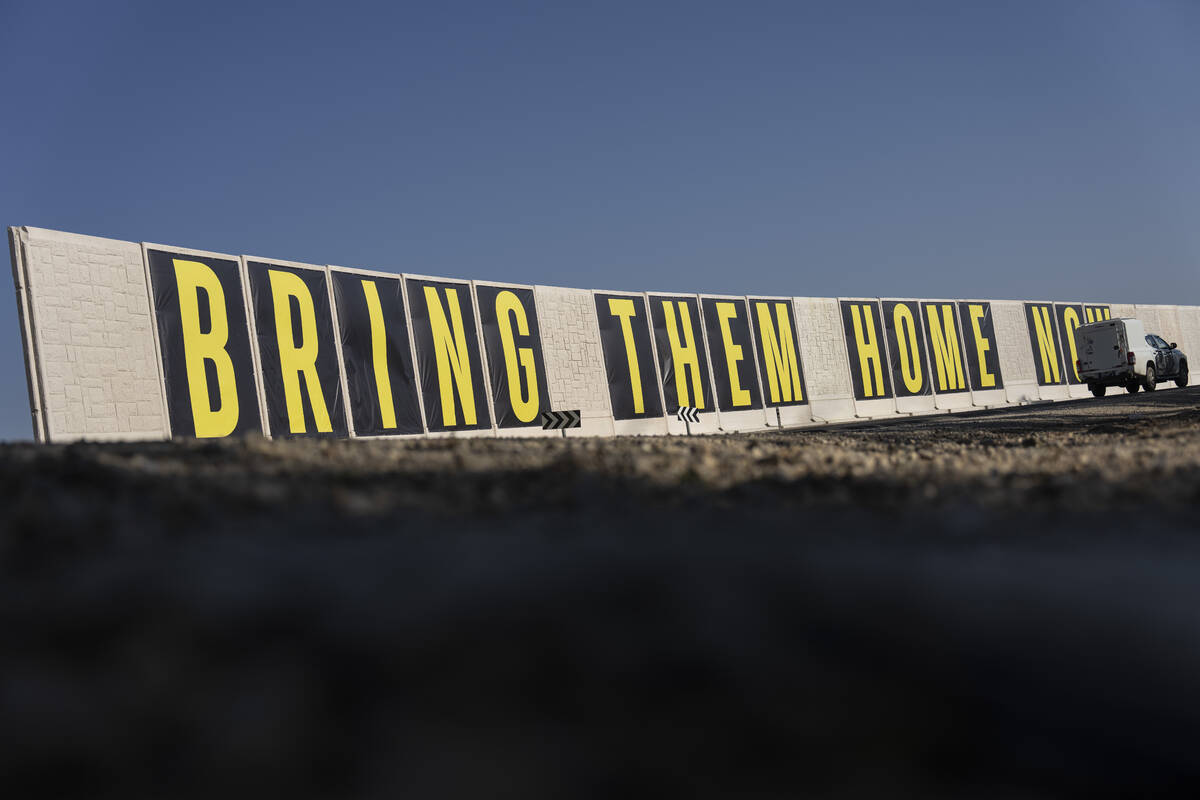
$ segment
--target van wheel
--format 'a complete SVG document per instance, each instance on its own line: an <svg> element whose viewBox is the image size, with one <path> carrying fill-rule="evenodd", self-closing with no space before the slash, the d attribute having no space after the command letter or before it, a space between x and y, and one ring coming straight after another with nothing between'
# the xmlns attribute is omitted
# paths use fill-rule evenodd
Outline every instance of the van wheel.
<svg viewBox="0 0 1200 800"><path fill-rule="evenodd" d="M1144 389L1148 392L1154 391L1156 387L1156 372L1154 367L1152 364L1148 364L1146 373L1143 385Z"/></svg>
<svg viewBox="0 0 1200 800"><path fill-rule="evenodd" d="M1102 397L1105 395L1107 386L1093 383L1089 385L1089 388L1094 397Z"/></svg>
<svg viewBox="0 0 1200 800"><path fill-rule="evenodd" d="M1127 392L1130 394L1134 394L1138 392L1141 387L1141 384L1135 380L1131 380L1126 386Z"/></svg>
<svg viewBox="0 0 1200 800"><path fill-rule="evenodd" d="M1175 381L1177 387L1182 388L1187 387L1189 379L1187 362L1182 363L1178 374Z"/></svg>

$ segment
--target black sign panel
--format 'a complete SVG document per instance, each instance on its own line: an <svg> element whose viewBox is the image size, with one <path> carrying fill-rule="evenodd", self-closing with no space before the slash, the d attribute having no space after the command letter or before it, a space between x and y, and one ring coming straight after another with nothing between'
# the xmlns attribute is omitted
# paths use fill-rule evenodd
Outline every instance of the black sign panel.
<svg viewBox="0 0 1200 800"><path fill-rule="evenodd" d="M165 251L149 250L148 257L171 429L174 435L207 438L263 432L255 378L239 261Z"/></svg>
<svg viewBox="0 0 1200 800"><path fill-rule="evenodd" d="M1086 322L1084 307L1080 304L1055 304L1054 306L1060 352L1064 361L1064 373L1068 383L1077 385L1083 383L1078 374L1076 364L1078 357L1074 337L1075 329Z"/></svg>
<svg viewBox="0 0 1200 800"><path fill-rule="evenodd" d="M707 353L705 349L699 305L696 297L682 296L649 295L650 312L666 407L671 412L683 405L705 410L714 408Z"/></svg>
<svg viewBox="0 0 1200 800"><path fill-rule="evenodd" d="M768 407L804 405L808 402L792 304L789 300L751 297L749 301L750 316L759 367L759 374L764 395L764 402Z"/></svg>
<svg viewBox="0 0 1200 800"><path fill-rule="evenodd" d="M932 396L932 384L929 378L927 353L922 329L920 304L915 301L893 300L882 300L882 315L889 357L891 375L896 397Z"/></svg>
<svg viewBox="0 0 1200 800"><path fill-rule="evenodd" d="M959 301L958 306L964 345L966 351L970 385L976 391L1002 389L1004 385L999 361L998 348L990 305L988 302Z"/></svg>
<svg viewBox="0 0 1200 800"><path fill-rule="evenodd" d="M1111 319L1111 310L1109 305L1099 305L1085 304L1084 309L1084 324Z"/></svg>
<svg viewBox="0 0 1200 800"><path fill-rule="evenodd" d="M348 402L356 435L363 436L423 433L423 428L408 333L403 281L399 278L332 270L331 274L348 395Z"/></svg>
<svg viewBox="0 0 1200 800"><path fill-rule="evenodd" d="M499 427L540 427L540 412L551 410L533 289L526 288L477 285L475 288L489 367L496 422Z"/></svg>
<svg viewBox="0 0 1200 800"><path fill-rule="evenodd" d="M642 297L594 293L614 419L619 420L658 417L664 415L655 378L653 356L646 307Z"/></svg>
<svg viewBox="0 0 1200 800"><path fill-rule="evenodd" d="M343 404L332 317L324 271L248 260L247 267L270 433L274 436L347 436L348 432Z"/></svg>
<svg viewBox="0 0 1200 800"><path fill-rule="evenodd" d="M1043 386L1062 385L1066 379L1060 350L1055 329L1055 314L1051 303L1025 303L1024 308L1038 384Z"/></svg>
<svg viewBox="0 0 1200 800"><path fill-rule="evenodd" d="M925 330L930 372L930 381L936 394L945 394L969 391L970 387L967 381L966 360L954 302L927 302L920 303L925 323Z"/></svg>
<svg viewBox="0 0 1200 800"><path fill-rule="evenodd" d="M881 320L881 309L877 301L842 300L840 304L845 338L855 399L859 401L893 397L888 369L885 365L885 346Z"/></svg>
<svg viewBox="0 0 1200 800"><path fill-rule="evenodd" d="M719 409L727 411L762 409L762 400L754 363L754 342L750 327L748 309L744 300L702 296L701 302Z"/></svg>
<svg viewBox="0 0 1200 800"><path fill-rule="evenodd" d="M427 426L430 431L443 431L491 428L491 419L484 381L482 360L470 288L467 284L407 278L406 283L417 361L417 370L421 387Z"/></svg>

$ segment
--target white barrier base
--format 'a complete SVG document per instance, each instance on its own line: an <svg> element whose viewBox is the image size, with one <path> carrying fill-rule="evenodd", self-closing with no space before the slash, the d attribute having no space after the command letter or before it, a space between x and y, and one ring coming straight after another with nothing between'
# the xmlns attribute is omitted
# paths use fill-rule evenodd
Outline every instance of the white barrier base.
<svg viewBox="0 0 1200 800"><path fill-rule="evenodd" d="M848 398L835 398L831 399L810 399L810 412L815 422L834 422L849 421L855 419L855 412L854 401Z"/></svg>
<svg viewBox="0 0 1200 800"><path fill-rule="evenodd" d="M895 408L897 412L903 414L920 415L933 413L937 410L934 395L920 395L922 396L902 397L895 397Z"/></svg>
<svg viewBox="0 0 1200 800"><path fill-rule="evenodd" d="M811 424L813 420L813 415L809 405L801 406L770 407L765 410L768 426L779 428L796 427Z"/></svg>
<svg viewBox="0 0 1200 800"><path fill-rule="evenodd" d="M870 419L887 417L896 415L896 405L893 398L883 398L871 400L854 400L854 417L859 418L865 418Z"/></svg>
<svg viewBox="0 0 1200 800"><path fill-rule="evenodd" d="M612 418L606 415L592 417L584 416L581 420L581 428L566 429L567 438L583 438L612 436L615 432Z"/></svg>
<svg viewBox="0 0 1200 800"><path fill-rule="evenodd" d="M1071 399L1070 387L1066 385L1056 385L1052 386L1038 386L1040 400L1050 400L1054 401Z"/></svg>
<svg viewBox="0 0 1200 800"><path fill-rule="evenodd" d="M761 408L741 411L720 411L721 432L744 432L763 431L774 426L773 411L771 415L771 424L768 424L766 413Z"/></svg>
<svg viewBox="0 0 1200 800"><path fill-rule="evenodd" d="M615 435L641 435L658 436L667 434L667 422L665 417L656 417L643 419L625 420L616 420L613 424Z"/></svg>
<svg viewBox="0 0 1200 800"><path fill-rule="evenodd" d="M538 438L554 436L562 436L559 431L544 430L539 427L516 427L510 428L496 427L495 432L496 438Z"/></svg>
<svg viewBox="0 0 1200 800"><path fill-rule="evenodd" d="M691 435L704 434L715 434L720 433L720 426L719 413L714 410L700 410L700 423L683 423L675 416L666 417L668 435L688 435L690 429Z"/></svg>
<svg viewBox="0 0 1200 800"><path fill-rule="evenodd" d="M976 407L993 407L1007 404L1008 402L1005 389L987 389L989 390L971 391L971 404Z"/></svg>

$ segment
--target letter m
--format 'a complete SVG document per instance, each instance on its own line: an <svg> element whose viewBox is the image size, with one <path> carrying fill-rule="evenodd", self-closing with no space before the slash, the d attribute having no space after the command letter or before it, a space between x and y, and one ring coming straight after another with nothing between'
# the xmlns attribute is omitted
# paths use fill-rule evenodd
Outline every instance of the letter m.
<svg viewBox="0 0 1200 800"><path fill-rule="evenodd" d="M803 396L794 335L786 304L782 302L775 303L776 319L772 321L769 304L760 301L756 306L765 370L767 374L771 403L803 402Z"/></svg>

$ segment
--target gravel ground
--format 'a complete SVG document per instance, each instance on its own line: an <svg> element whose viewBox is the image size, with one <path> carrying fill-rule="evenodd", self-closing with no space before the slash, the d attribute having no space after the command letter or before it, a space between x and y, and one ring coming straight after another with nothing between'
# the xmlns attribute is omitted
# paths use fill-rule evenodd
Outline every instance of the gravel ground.
<svg viewBox="0 0 1200 800"><path fill-rule="evenodd" d="M250 790L275 796L608 797L644 788L690 795L1000 797L1190 793L1200 776L1200 546L1194 515L1200 499L1200 388L1010 410L759 435L592 440L275 441L0 447L0 783L59 796L205 796Z"/></svg>

